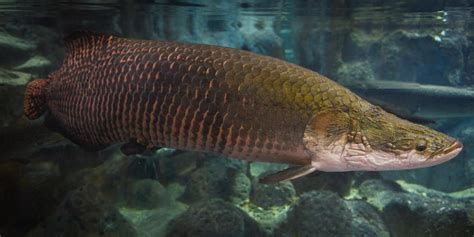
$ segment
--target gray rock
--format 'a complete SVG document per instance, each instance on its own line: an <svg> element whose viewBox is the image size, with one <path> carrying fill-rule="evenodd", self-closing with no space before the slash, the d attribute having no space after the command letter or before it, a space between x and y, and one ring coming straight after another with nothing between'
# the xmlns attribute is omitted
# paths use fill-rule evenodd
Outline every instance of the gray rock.
<svg viewBox="0 0 474 237"><path fill-rule="evenodd" d="M165 206L154 209L146 209L124 208L120 209L121 214L133 225L137 232L138 236L143 237L150 237L165 236L167 228L170 222L185 211L186 211L187 206L178 202L169 203Z"/></svg>
<svg viewBox="0 0 474 237"><path fill-rule="evenodd" d="M400 185L395 182L390 180L374 179L369 179L364 181L363 181L359 187L358 188L359 190L359 194L364 197L374 197L385 192L403 192L403 191Z"/></svg>
<svg viewBox="0 0 474 237"><path fill-rule="evenodd" d="M361 184L359 191L359 195L382 211L382 216L392 236L471 236L474 232L474 227L469 218L468 208L467 210L465 203L441 192L431 191L423 187L403 184L403 190L400 190L401 186L393 182L378 180L367 180Z"/></svg>
<svg viewBox="0 0 474 237"><path fill-rule="evenodd" d="M368 57L377 78L388 80L416 82L443 85L459 85L461 81L461 73L464 66L463 53L463 49L466 45L467 41L464 36L458 36L454 35L449 38L437 36L429 33L421 34L402 31L396 31L386 36L378 43L372 45ZM436 64L436 67L431 66Z"/></svg>
<svg viewBox="0 0 474 237"><path fill-rule="evenodd" d="M206 202L199 203L192 206L185 212L172 221L167 232L167 237L218 237L222 236L237 237L265 236L265 233L261 230L256 221L252 219L244 212L231 204L219 199L213 199Z"/></svg>
<svg viewBox="0 0 474 237"><path fill-rule="evenodd" d="M18 64L27 60L32 52L37 46L33 43L16 37L0 29L0 52L2 52L0 56L0 65L9 66L14 66Z"/></svg>
<svg viewBox="0 0 474 237"><path fill-rule="evenodd" d="M275 31L275 27L274 23L276 22L273 16L269 16L265 17L260 17L256 18L252 17L247 17L240 19L241 24L239 28L244 40L243 45L241 48L247 50L257 53L271 56L279 58L283 58L284 51L282 44L282 40L279 35L277 35Z"/></svg>
<svg viewBox="0 0 474 237"><path fill-rule="evenodd" d="M263 208L269 208L273 206L278 206L289 205L294 201L296 197L296 193L292 183L290 182L279 182L281 183L269 184L265 184L255 183L253 186L251 195L250 200L255 204Z"/></svg>
<svg viewBox="0 0 474 237"><path fill-rule="evenodd" d="M467 86L474 86L474 39L471 39L470 46L467 53L466 62L466 71L464 75L463 84Z"/></svg>
<svg viewBox="0 0 474 237"><path fill-rule="evenodd" d="M259 177L265 173L266 174L267 174L279 171L288 168L287 164L274 163L262 162L251 162L249 165L249 172L251 177Z"/></svg>
<svg viewBox="0 0 474 237"><path fill-rule="evenodd" d="M237 172L233 178L233 182L231 185L231 196L230 200L234 203L238 204L249 199L250 194L252 185L250 180L244 172Z"/></svg>
<svg viewBox="0 0 474 237"><path fill-rule="evenodd" d="M293 236L305 237L324 236L351 236L352 230L351 212L343 200L335 193L327 191L312 191L302 195L297 203L291 207L287 215L287 219L282 224L275 233L278 236L286 237Z"/></svg>
<svg viewBox="0 0 474 237"><path fill-rule="evenodd" d="M130 207L149 209L154 208L165 205L173 201L171 196L166 189L157 180L147 179L132 181L131 186L126 195L127 203Z"/></svg>
<svg viewBox="0 0 474 237"><path fill-rule="evenodd" d="M152 209L146 209L140 208L138 209L132 206L122 207L120 209L121 214L132 224L137 231L138 235L142 237L148 237L165 236L168 225L174 218L186 211L187 207L186 205L176 201L175 199L182 194L182 186L175 184L169 184L164 191L166 191L160 196L166 195L165 199L169 201L157 200L159 205ZM148 205L151 206L156 206L154 205Z"/></svg>
<svg viewBox="0 0 474 237"><path fill-rule="evenodd" d="M30 73L38 75L41 74L46 74L48 69L50 68L52 64L50 60L40 55L37 55L32 57L22 64L15 67L14 70L18 70L18 71Z"/></svg>
<svg viewBox="0 0 474 237"><path fill-rule="evenodd" d="M0 68L0 85L4 86L8 85L9 86L23 86L27 84L30 79L31 81L31 75L26 73L4 69Z"/></svg>
<svg viewBox="0 0 474 237"><path fill-rule="evenodd" d="M86 186L74 191L61 203L56 212L41 225L28 234L28 236L136 236L136 232L132 225L126 220L110 202L102 197L99 191L91 186Z"/></svg>
<svg viewBox="0 0 474 237"><path fill-rule="evenodd" d="M24 73L0 68L0 99L1 103L0 110L0 128L10 126L22 116L23 112L22 107L23 109L23 94L26 83L31 79L31 75Z"/></svg>
<svg viewBox="0 0 474 237"><path fill-rule="evenodd" d="M363 201L346 201L346 203L351 210L352 214L352 229L354 237L389 237L390 234L381 216L379 211L373 206Z"/></svg>
<svg viewBox="0 0 474 237"><path fill-rule="evenodd" d="M221 198L226 200L230 200L233 194L232 185L228 185L233 183L237 173L244 169L242 161L223 157L214 157L210 156L206 161L202 163L200 167L192 172L186 179L186 189L182 199L184 201L190 203L212 198Z"/></svg>
<svg viewBox="0 0 474 237"><path fill-rule="evenodd" d="M471 236L474 232L474 225L470 223L468 214L464 207L453 205L452 200L427 200L419 196L412 194L396 194L391 200L383 209L383 217L393 236L407 237L436 236Z"/></svg>
<svg viewBox="0 0 474 237"><path fill-rule="evenodd" d="M315 172L305 176L291 181L293 182L295 189L298 194L314 190L326 190L335 192L341 196L345 196L349 194L352 184L352 180L353 172L337 172L333 173L327 172Z"/></svg>
<svg viewBox="0 0 474 237"><path fill-rule="evenodd" d="M375 80L374 76L374 72L373 72L371 67L366 61L363 62L347 63L338 68L337 73L337 81L345 86L350 87L363 88L369 82Z"/></svg>

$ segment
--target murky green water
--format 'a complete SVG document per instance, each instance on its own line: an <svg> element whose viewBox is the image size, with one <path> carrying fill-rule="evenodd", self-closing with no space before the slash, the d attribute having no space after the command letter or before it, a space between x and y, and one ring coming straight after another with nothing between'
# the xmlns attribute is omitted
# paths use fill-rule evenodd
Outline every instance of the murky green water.
<svg viewBox="0 0 474 237"><path fill-rule="evenodd" d="M125 1L0 1L0 236L472 236L474 232L473 205L474 161L474 1L348 1L141 1ZM259 175L286 167L282 165L243 161L204 153L176 151L167 148L127 157L115 146L96 152L88 152L59 135L45 128L42 120L30 121L23 116L23 96L26 83L36 78L44 78L60 67L64 56L64 37L77 30L89 30L130 38L163 40L210 44L242 49L283 59L318 72L338 82L370 101L400 116L418 121L459 139L464 145L463 152L452 160L434 167L415 170L382 172L315 173L289 182L267 185L257 183Z"/></svg>

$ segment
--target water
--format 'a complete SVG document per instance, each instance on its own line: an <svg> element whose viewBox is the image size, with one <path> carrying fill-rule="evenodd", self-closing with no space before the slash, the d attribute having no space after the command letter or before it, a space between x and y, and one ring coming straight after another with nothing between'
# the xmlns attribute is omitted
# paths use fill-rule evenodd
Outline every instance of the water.
<svg viewBox="0 0 474 237"><path fill-rule="evenodd" d="M473 206L474 156L474 3L470 1L366 1L150 1L92 1L0 1L0 8L0 185L0 236L291 236L472 236L474 232ZM284 169L284 165L243 161L194 152L186 152L163 149L125 158L117 145L97 152L88 152L44 127L41 120L29 121L23 116L22 99L26 83L34 78L44 78L60 66L64 56L63 37L77 30L88 30L141 39L152 39L211 44L247 50L284 59L321 73L349 88L370 101L400 116L421 122L459 139L464 145L463 151L455 159L434 167L406 171L327 173L317 172L290 182L271 185L258 184L257 177L263 173Z"/></svg>

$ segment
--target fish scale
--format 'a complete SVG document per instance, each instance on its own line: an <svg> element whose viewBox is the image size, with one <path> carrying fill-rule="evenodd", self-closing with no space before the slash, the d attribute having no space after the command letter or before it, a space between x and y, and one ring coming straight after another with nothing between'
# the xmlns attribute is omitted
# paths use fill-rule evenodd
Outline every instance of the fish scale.
<svg viewBox="0 0 474 237"><path fill-rule="evenodd" d="M239 50L205 45L193 45L172 42L133 40L92 33L83 33L70 36L66 43L66 56L62 67L51 75L47 86L46 101L51 114L50 118L59 124L63 133L74 141L89 148L100 148L116 143L125 142L135 139L144 146L165 147L213 152L245 159L269 160L300 164L309 162L296 154L303 149L302 138L306 125L314 113L339 103L352 103L358 101L357 97L344 88L316 73L284 61ZM341 96L341 100L328 100L333 96Z"/></svg>

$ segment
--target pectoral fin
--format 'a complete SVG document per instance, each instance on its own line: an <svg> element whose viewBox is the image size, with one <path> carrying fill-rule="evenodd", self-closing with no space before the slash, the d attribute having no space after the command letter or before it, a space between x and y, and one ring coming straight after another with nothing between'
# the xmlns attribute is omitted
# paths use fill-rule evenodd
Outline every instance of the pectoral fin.
<svg viewBox="0 0 474 237"><path fill-rule="evenodd" d="M317 169L313 166L311 165L307 165L305 166L296 166L287 168L287 169L270 174L260 179L259 180L260 183L266 184L270 184L279 182L286 181L298 178L313 172Z"/></svg>

